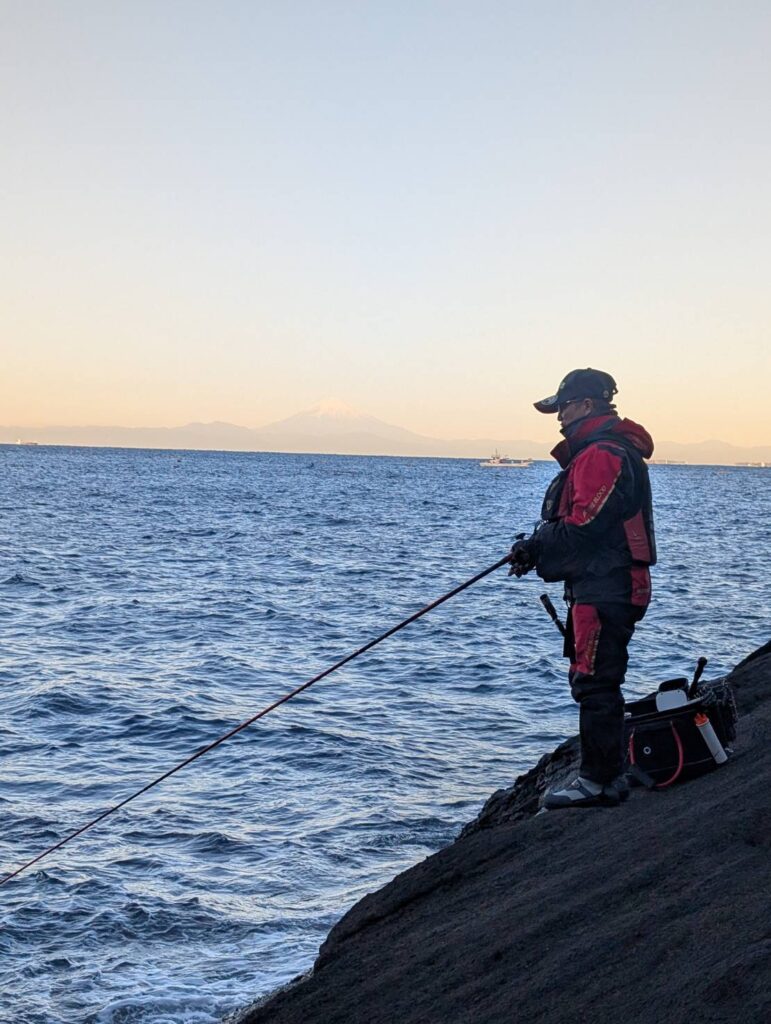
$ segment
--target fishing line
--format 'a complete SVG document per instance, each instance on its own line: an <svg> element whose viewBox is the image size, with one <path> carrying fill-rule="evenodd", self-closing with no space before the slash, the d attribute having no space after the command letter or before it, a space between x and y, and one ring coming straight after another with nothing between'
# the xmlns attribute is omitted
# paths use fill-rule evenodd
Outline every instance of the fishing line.
<svg viewBox="0 0 771 1024"><path fill-rule="evenodd" d="M1 886L50 854L59 849L135 799L145 793L188 765L304 691L322 679L339 669L397 632L506 564L510 563L511 555L507 555L367 643L239 724L146 785L103 812L95 818L4 877L0 881Z"/></svg>

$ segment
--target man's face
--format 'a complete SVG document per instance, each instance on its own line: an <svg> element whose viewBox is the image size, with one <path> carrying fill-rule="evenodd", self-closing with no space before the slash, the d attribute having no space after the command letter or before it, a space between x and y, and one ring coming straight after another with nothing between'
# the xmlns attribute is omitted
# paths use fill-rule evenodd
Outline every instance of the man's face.
<svg viewBox="0 0 771 1024"><path fill-rule="evenodd" d="M574 399L566 402L558 407L558 420L563 428L591 414L592 410L592 403L591 399Z"/></svg>

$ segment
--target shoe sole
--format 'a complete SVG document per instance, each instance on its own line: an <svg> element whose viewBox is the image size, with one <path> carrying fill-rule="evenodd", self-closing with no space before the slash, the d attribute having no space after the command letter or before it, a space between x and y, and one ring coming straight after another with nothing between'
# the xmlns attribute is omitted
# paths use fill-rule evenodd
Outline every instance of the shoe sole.
<svg viewBox="0 0 771 1024"><path fill-rule="evenodd" d="M615 798L606 796L606 794L602 793L596 797L588 799L587 798L576 800L566 800L563 802L549 802L548 797L543 801L542 808L548 810L554 810L576 808L607 807L615 807L619 806L623 798L617 794Z"/></svg>

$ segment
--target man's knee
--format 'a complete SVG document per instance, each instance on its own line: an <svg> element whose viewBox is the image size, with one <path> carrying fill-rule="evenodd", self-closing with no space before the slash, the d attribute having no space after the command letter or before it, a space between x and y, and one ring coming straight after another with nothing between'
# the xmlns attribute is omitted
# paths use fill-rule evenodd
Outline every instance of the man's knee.
<svg viewBox="0 0 771 1024"><path fill-rule="evenodd" d="M621 680L611 680L592 675L579 672L571 673L570 681L571 693L574 700L580 704L586 701L593 704L616 708L619 704L622 707L624 703L620 688Z"/></svg>

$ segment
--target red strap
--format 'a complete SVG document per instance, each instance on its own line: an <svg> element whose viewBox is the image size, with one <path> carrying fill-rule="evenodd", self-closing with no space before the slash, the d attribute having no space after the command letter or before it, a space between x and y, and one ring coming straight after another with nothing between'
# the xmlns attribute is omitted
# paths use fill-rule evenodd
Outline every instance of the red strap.
<svg viewBox="0 0 771 1024"><path fill-rule="evenodd" d="M681 739L673 722L670 722L670 726L675 739L675 743L678 751L678 762L675 770L671 777L665 781L654 784L654 788L658 789L667 787L677 780L683 770L684 762L684 752ZM634 740L635 730L633 729L630 734L629 741L629 759L631 765L636 765L636 761L634 751Z"/></svg>

